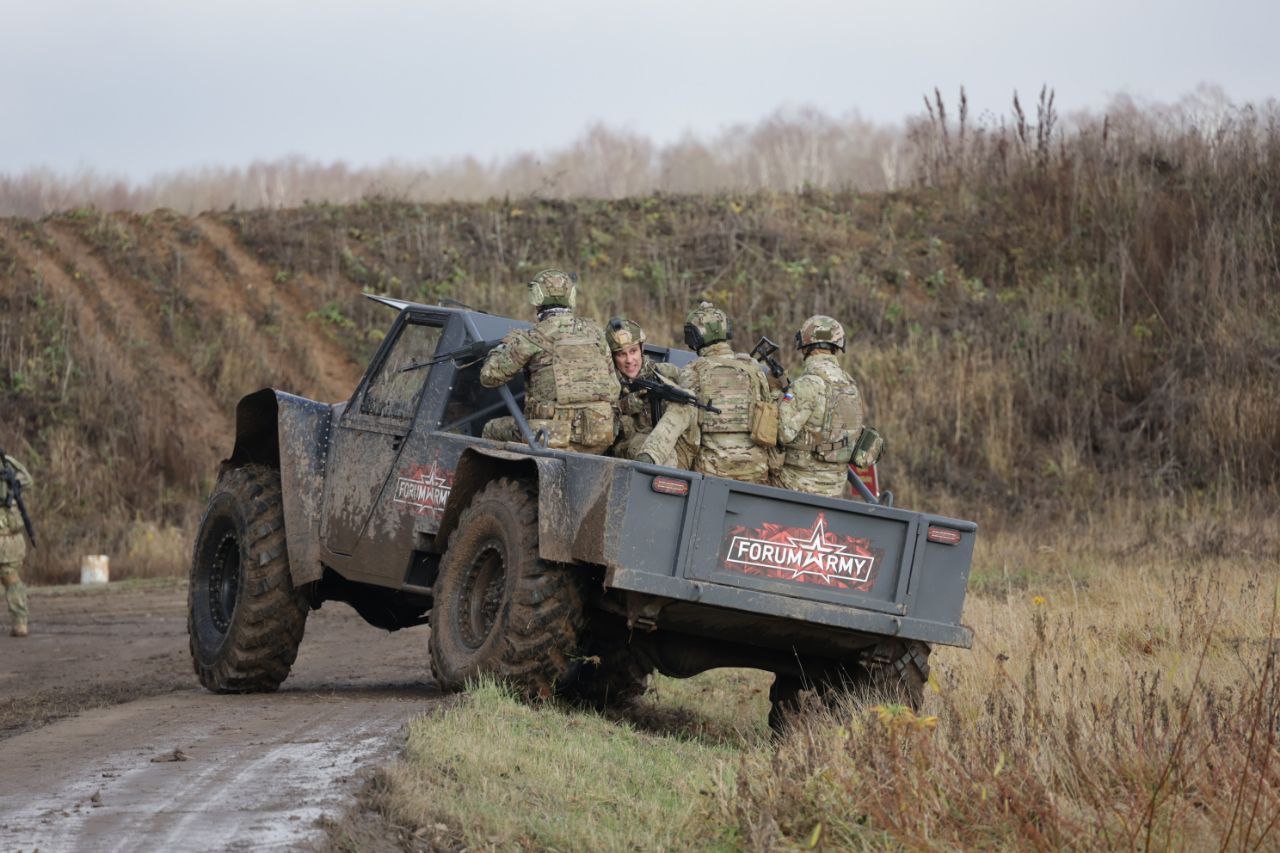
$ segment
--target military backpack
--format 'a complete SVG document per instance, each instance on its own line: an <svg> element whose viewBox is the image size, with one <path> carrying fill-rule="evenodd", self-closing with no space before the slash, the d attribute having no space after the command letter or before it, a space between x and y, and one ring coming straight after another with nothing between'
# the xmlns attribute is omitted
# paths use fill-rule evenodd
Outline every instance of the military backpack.
<svg viewBox="0 0 1280 853"><path fill-rule="evenodd" d="M812 451L815 457L823 462L847 464L851 461L864 428L862 403L855 384L851 382L837 382L824 378L827 394L821 430L811 433Z"/></svg>
<svg viewBox="0 0 1280 853"><path fill-rule="evenodd" d="M602 348L600 335L577 319L570 330L562 336L553 337L537 331L537 343L549 354L556 405L569 405L616 400L619 390L610 358Z"/></svg>

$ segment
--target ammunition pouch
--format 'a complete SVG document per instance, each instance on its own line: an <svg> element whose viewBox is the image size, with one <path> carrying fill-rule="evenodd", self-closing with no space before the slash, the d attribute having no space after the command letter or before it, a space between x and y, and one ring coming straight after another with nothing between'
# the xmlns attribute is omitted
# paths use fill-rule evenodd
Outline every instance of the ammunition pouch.
<svg viewBox="0 0 1280 853"><path fill-rule="evenodd" d="M529 418L530 430L536 435L540 430L544 431L546 438L546 447L554 449L569 449L571 442L571 422L566 419L539 419Z"/></svg>
<svg viewBox="0 0 1280 853"><path fill-rule="evenodd" d="M771 448L776 447L778 439L779 415L779 409L777 403L766 401L756 403L752 408L750 437L755 444L762 447Z"/></svg>
<svg viewBox="0 0 1280 853"><path fill-rule="evenodd" d="M830 463L847 464L854 456L854 447L849 436L846 435L835 441L815 443L811 451L814 457L823 462Z"/></svg>
<svg viewBox="0 0 1280 853"><path fill-rule="evenodd" d="M600 447L612 444L617 434L617 427L614 410L611 405L601 404L579 407L556 406L544 403L536 403L528 405L525 412L534 433L541 429L546 431L548 448L566 449L573 445L581 447Z"/></svg>
<svg viewBox="0 0 1280 853"><path fill-rule="evenodd" d="M884 446L884 440L878 431L870 427L864 427L853 446L852 461L857 468L868 468L877 463L883 452Z"/></svg>
<svg viewBox="0 0 1280 853"><path fill-rule="evenodd" d="M590 447L606 446L612 443L616 434L612 409L602 410L584 407L572 410L570 433L572 442L581 446Z"/></svg>
<svg viewBox="0 0 1280 853"><path fill-rule="evenodd" d="M531 421L535 419L544 420L548 420L554 418L557 412L557 408L554 403L538 401L527 401L525 407L525 417Z"/></svg>

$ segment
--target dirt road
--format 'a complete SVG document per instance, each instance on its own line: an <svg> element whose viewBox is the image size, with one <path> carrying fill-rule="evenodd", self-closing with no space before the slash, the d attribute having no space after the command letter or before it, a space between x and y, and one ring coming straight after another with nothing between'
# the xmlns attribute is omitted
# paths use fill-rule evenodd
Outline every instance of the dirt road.
<svg viewBox="0 0 1280 853"><path fill-rule="evenodd" d="M97 590L37 590L32 597L32 636L23 642L0 637L0 849L288 849L322 839L319 817L340 815L365 769L395 751L402 725L439 698L427 674L425 628L391 634L368 627L345 605L331 603L311 614L294 672L278 694L218 697L197 688L186 650L185 589L169 584L155 587Z"/></svg>

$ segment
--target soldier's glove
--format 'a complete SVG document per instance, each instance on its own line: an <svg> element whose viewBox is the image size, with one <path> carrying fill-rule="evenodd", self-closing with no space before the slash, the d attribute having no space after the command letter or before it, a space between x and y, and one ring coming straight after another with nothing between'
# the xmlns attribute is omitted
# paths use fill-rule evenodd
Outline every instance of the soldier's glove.
<svg viewBox="0 0 1280 853"><path fill-rule="evenodd" d="M634 461L647 464L656 465L656 461L650 454L641 452L634 457Z"/></svg>

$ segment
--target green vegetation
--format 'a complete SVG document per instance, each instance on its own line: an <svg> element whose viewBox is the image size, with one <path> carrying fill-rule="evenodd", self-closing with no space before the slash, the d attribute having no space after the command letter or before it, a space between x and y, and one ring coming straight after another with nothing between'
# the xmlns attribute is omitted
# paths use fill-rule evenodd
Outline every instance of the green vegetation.
<svg viewBox="0 0 1280 853"><path fill-rule="evenodd" d="M443 822L472 846L615 850L728 847L735 840L730 827L711 827L705 822L713 790L732 777L740 753L726 743L647 732L621 720L609 720L594 714L523 704L498 686L487 684L472 690L444 710L415 722L410 728L404 759L384 773L382 806L398 824L430 827Z"/></svg>

